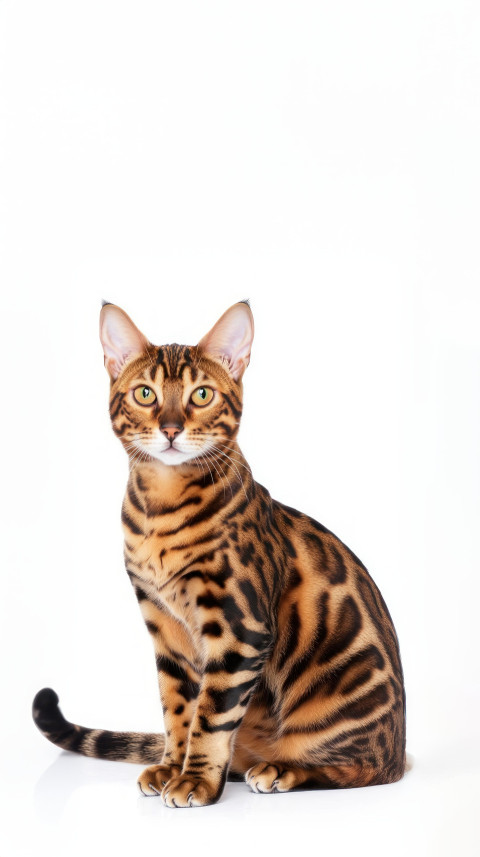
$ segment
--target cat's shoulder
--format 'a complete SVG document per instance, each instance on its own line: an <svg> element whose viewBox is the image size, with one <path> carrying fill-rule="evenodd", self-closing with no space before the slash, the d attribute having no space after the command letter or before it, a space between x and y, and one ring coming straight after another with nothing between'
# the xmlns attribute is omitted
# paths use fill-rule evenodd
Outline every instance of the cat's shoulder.
<svg viewBox="0 0 480 857"><path fill-rule="evenodd" d="M282 522L284 528L293 532L298 532L304 540L312 544L322 545L326 542L340 550L344 554L358 567L366 571L366 567L356 554L333 532L324 525L307 514L274 499L272 503L274 514L277 520Z"/></svg>

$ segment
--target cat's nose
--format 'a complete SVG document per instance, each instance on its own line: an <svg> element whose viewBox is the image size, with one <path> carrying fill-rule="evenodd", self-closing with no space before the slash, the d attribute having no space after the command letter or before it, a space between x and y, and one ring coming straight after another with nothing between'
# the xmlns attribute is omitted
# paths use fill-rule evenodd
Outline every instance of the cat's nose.
<svg viewBox="0 0 480 857"><path fill-rule="evenodd" d="M168 440L172 442L176 437L179 434L183 431L183 426L176 423L174 424L161 424L160 428L163 434L164 433Z"/></svg>

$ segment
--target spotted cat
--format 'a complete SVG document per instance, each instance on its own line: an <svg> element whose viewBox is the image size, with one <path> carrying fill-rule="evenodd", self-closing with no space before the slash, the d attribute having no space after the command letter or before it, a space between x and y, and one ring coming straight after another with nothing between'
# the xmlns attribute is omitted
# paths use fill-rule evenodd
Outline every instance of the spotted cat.
<svg viewBox="0 0 480 857"><path fill-rule="evenodd" d="M353 787L396 782L405 770L405 692L397 637L388 609L364 565L333 533L308 516L271 498L266 488L256 482L237 442L242 408L242 376L249 362L254 328L249 302L240 302L230 307L197 346L153 346L121 308L105 302L100 314L100 336L110 380L110 413L113 430L127 451L130 473L122 509L125 564L154 647L166 735L112 732L75 726L62 716L54 690L40 690L33 703L33 716L41 732L59 747L92 756L148 764L137 782L143 795L159 795L167 807L205 806L219 800L227 777L244 780L255 793L285 792L297 788Z"/></svg>

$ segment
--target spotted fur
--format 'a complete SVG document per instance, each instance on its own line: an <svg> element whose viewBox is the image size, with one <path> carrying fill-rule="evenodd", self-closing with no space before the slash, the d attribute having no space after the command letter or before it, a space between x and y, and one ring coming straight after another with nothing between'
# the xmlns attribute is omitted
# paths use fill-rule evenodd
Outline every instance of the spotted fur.
<svg viewBox="0 0 480 857"><path fill-rule="evenodd" d="M349 787L391 783L401 778L405 768L405 694L397 636L386 604L364 565L341 540L314 519L275 500L254 478L237 442L242 406L242 374L249 360L254 327L250 309L243 301L230 309L198 346L152 346L120 308L105 304L101 313L101 336L111 381L110 406L111 426L129 454L129 477L122 509L126 568L154 647L166 736L108 732L76 726L63 719L55 692L43 689L34 700L33 715L40 730L59 747L98 757L150 764L138 780L141 792L148 795L160 794L166 806L207 805L220 798L226 778L244 778L254 792L288 791L297 787ZM157 396L153 406L138 405L131 393L142 384ZM213 389L213 402L204 408L192 405L193 389Z"/></svg>

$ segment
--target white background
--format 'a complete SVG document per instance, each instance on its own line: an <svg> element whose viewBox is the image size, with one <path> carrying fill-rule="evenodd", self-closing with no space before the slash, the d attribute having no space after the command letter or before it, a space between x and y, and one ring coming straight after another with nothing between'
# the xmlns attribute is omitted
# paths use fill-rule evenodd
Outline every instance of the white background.
<svg viewBox="0 0 480 857"><path fill-rule="evenodd" d="M479 702L478 673L479 370L480 8L468 0L393 2L160 2L4 0L0 7L2 568L1 853L13 857L40 855L130 854L297 853L463 855L478 853ZM195 343L229 305L249 296L256 321L256 338L247 374L241 446L256 476L276 498L307 512L333 530L364 560L385 596L397 627L406 675L409 750L415 757L414 769L397 785L350 791L259 796L231 783L218 806L176 813L136 794L135 779L142 768L63 754L39 735L29 717L32 695L45 684L58 690L65 715L88 726L160 730L153 652L123 566L120 512L128 462L108 423L108 380L97 332L102 297L122 306L153 342Z"/></svg>

